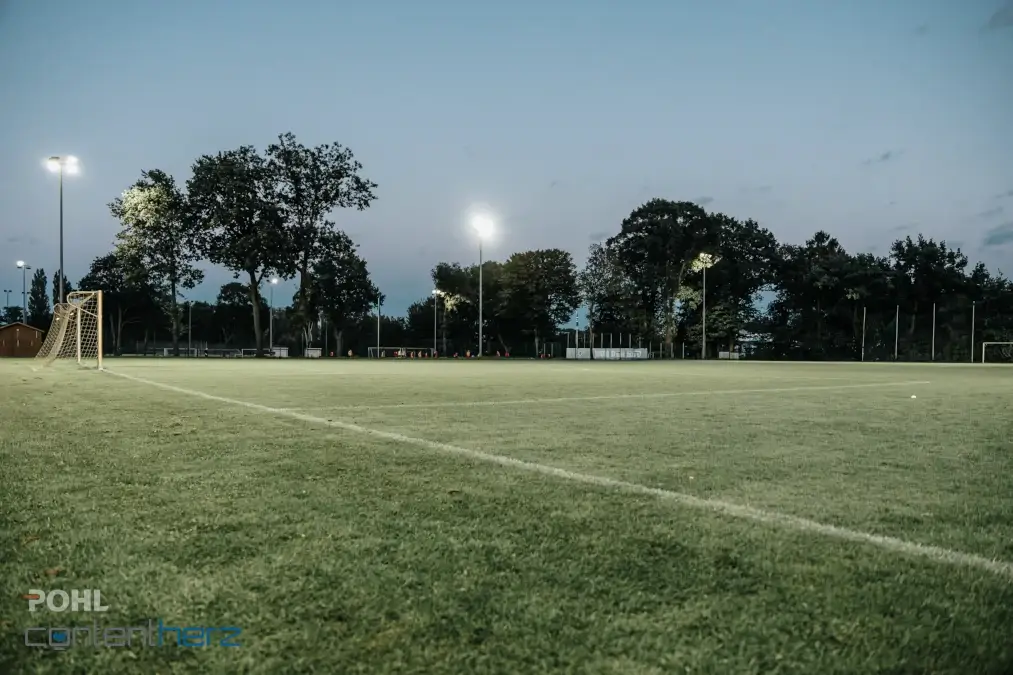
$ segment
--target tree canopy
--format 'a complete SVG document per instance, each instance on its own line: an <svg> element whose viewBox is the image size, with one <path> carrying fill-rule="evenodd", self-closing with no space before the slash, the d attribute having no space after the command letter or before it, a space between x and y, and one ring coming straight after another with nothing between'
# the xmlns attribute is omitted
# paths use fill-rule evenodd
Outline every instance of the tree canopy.
<svg viewBox="0 0 1013 675"><path fill-rule="evenodd" d="M771 225L716 212L689 201L655 198L636 207L577 262L570 251L557 248L521 250L478 265L434 260L430 280L403 316L377 315L384 298L359 247L335 220L339 209L368 209L376 200L376 187L348 148L336 142L309 147L287 132L261 154L252 144L200 156L182 184L163 170L151 169L109 205L121 225L114 250L95 259L77 287L104 291L108 342L116 351L144 350L167 336L177 350L181 335L205 344L262 349L271 324L276 343L296 349L315 346L330 352L363 354L368 346L438 345L445 352L477 351L480 277L486 350L528 355L561 354L576 325L585 333L581 343L605 344L605 334L655 349L656 356L716 356L719 351L743 350L767 358L834 359L969 360L983 341L1013 341L1013 283L946 242L915 235L893 241L883 254L848 251L830 231L816 231L804 242L778 242ZM223 285L214 302L184 301L184 293L199 286L207 263L230 270L237 281ZM28 323L47 326L51 313L46 274L37 268L29 295ZM299 280L289 307L267 307L262 287L274 278ZM4 318L21 317L20 307L7 307Z"/></svg>

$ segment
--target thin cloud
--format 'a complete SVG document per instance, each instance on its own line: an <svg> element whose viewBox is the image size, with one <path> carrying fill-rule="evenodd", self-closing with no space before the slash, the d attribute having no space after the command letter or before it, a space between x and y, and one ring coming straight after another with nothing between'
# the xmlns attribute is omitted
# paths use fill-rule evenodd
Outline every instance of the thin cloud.
<svg viewBox="0 0 1013 675"><path fill-rule="evenodd" d="M893 227L890 232L903 232L911 230L919 224L915 221L914 223L910 223Z"/></svg>
<svg viewBox="0 0 1013 675"><path fill-rule="evenodd" d="M1013 189L1011 189L1007 191L999 194L994 197L997 199L1002 199L1008 197L1013 197Z"/></svg>
<svg viewBox="0 0 1013 675"><path fill-rule="evenodd" d="M700 206L706 206L714 202L714 198L707 196L702 196L695 199L694 202Z"/></svg>
<svg viewBox="0 0 1013 675"><path fill-rule="evenodd" d="M982 242L982 247L999 247L1013 243L1013 221L992 228L987 232Z"/></svg>
<svg viewBox="0 0 1013 675"><path fill-rule="evenodd" d="M1004 208L1001 206L997 206L990 208L976 214L971 218L985 220L990 219L999 215L1004 212Z"/></svg>
<svg viewBox="0 0 1013 675"><path fill-rule="evenodd" d="M983 30L988 31L999 30L1005 28L1013 27L1013 0L1007 0L1006 4L995 11L983 28Z"/></svg>
<svg viewBox="0 0 1013 675"><path fill-rule="evenodd" d="M887 162L897 158L902 154L902 150L888 150L875 157L870 158L863 161L863 165L869 165Z"/></svg>

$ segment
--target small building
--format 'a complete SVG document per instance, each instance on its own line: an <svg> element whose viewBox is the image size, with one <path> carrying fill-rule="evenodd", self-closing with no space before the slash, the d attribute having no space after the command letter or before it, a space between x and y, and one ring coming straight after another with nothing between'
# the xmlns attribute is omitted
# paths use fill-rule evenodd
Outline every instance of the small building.
<svg viewBox="0 0 1013 675"><path fill-rule="evenodd" d="M12 357L31 358L35 357L41 348L44 336L43 331L20 322L0 326L0 357Z"/></svg>

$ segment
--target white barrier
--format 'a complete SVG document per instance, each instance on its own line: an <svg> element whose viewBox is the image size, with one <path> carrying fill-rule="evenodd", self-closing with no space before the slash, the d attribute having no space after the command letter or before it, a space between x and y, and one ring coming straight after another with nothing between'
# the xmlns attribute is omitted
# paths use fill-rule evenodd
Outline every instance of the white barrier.
<svg viewBox="0 0 1013 675"><path fill-rule="evenodd" d="M595 360L645 360L650 358L650 350L646 348L578 348L568 347L566 350L566 359L590 360L593 352L593 356Z"/></svg>

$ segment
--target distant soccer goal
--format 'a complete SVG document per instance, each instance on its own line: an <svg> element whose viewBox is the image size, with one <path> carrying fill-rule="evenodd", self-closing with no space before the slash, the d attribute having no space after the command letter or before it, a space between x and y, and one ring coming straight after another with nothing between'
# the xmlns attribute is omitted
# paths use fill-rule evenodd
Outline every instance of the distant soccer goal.
<svg viewBox="0 0 1013 675"><path fill-rule="evenodd" d="M199 349L194 347L188 348L184 347L180 347L179 350L180 355L184 357L195 358L199 356ZM162 357L169 357L174 356L174 349L171 347L164 347L162 353Z"/></svg>
<svg viewBox="0 0 1013 675"><path fill-rule="evenodd" d="M434 358L434 351L432 347L384 347L368 347L368 354L369 358Z"/></svg>
<svg viewBox="0 0 1013 675"><path fill-rule="evenodd" d="M1013 361L1013 342L984 342L982 345L982 363L992 362L995 363L1008 363Z"/></svg>
<svg viewBox="0 0 1013 675"><path fill-rule="evenodd" d="M74 360L78 365L102 369L103 341L102 291L76 291L68 294L64 303L57 304L54 310L53 319L44 342L36 358L43 366L48 366L58 360Z"/></svg>

